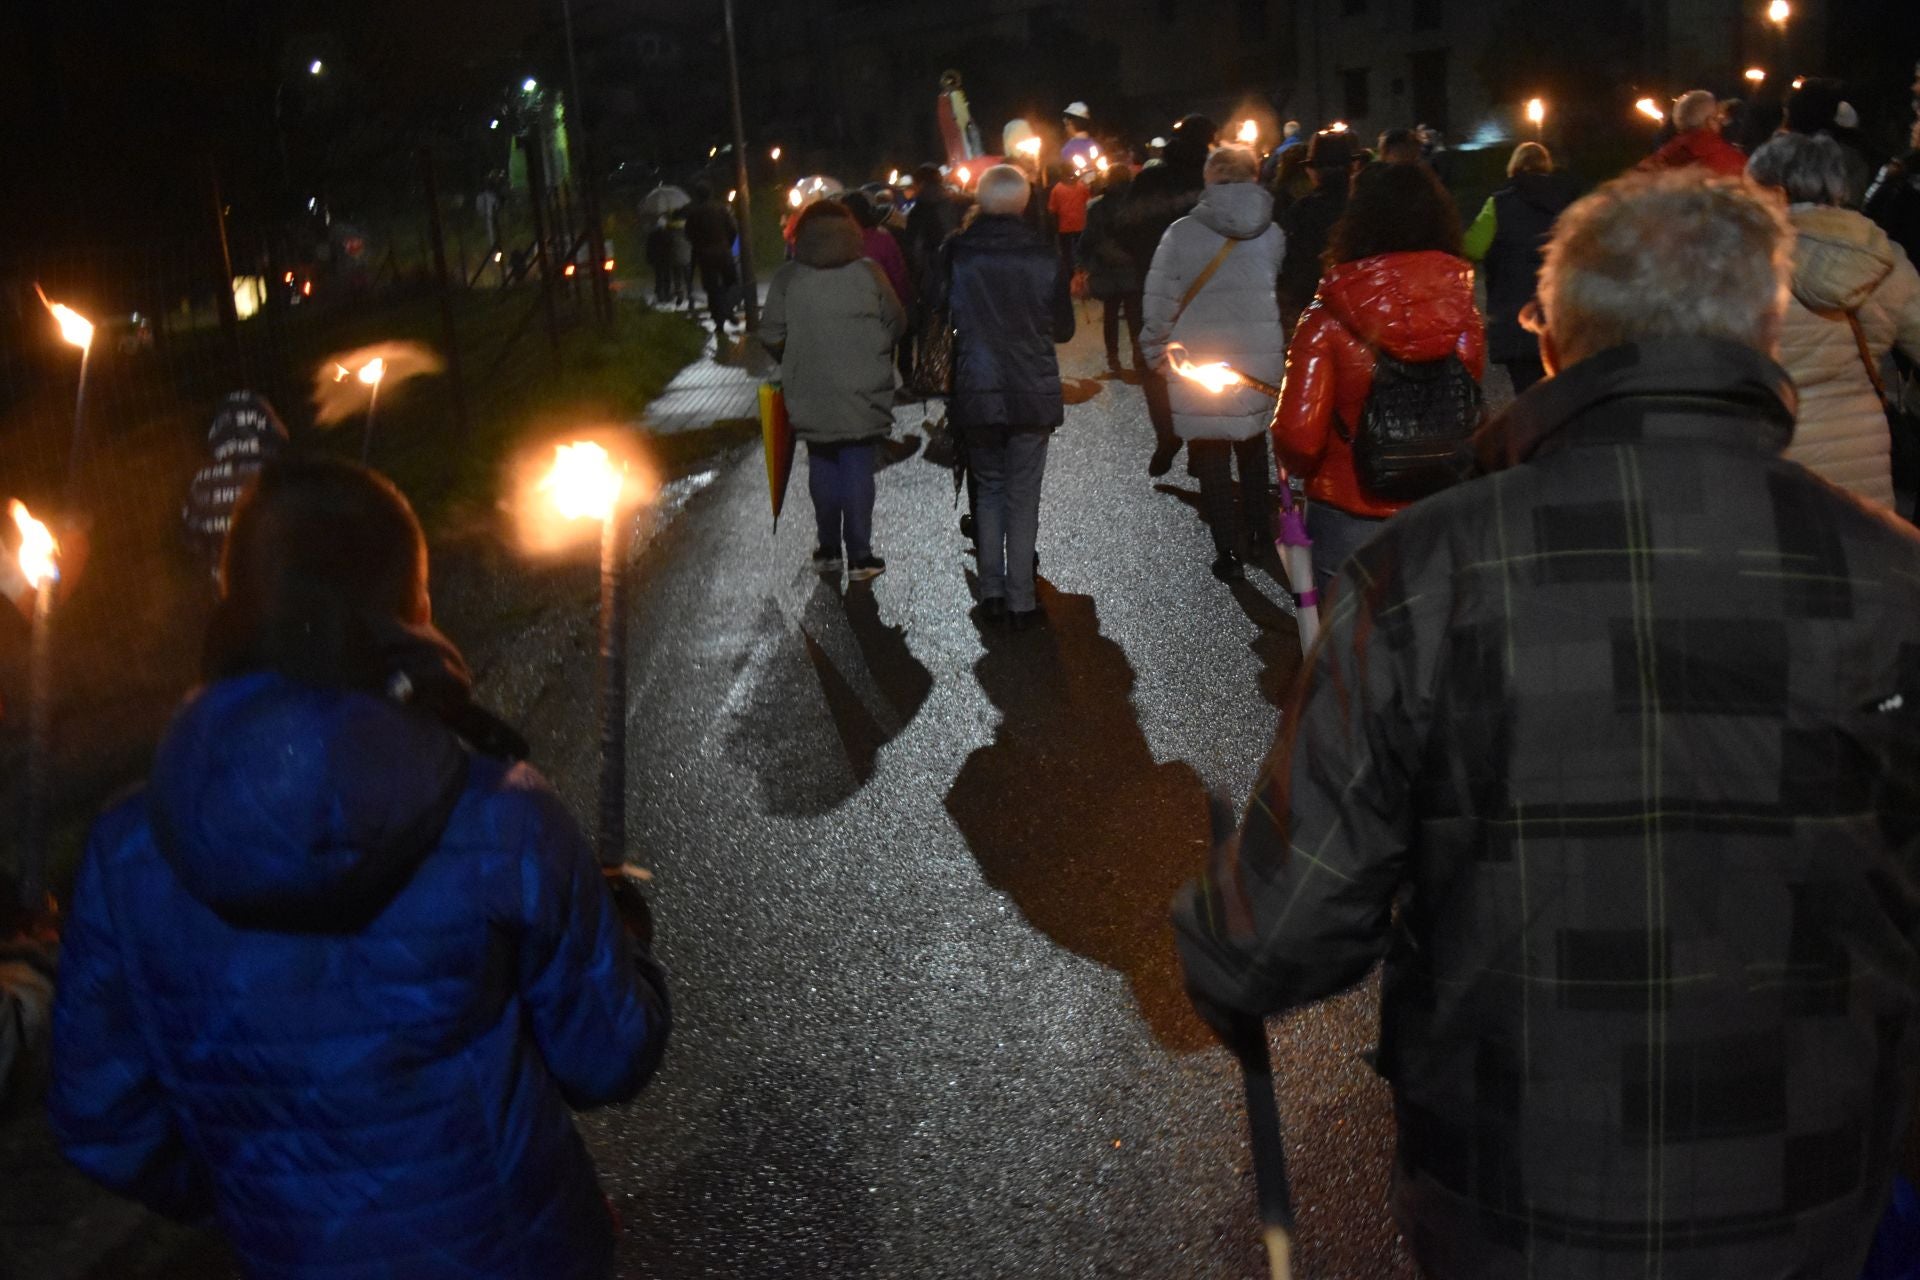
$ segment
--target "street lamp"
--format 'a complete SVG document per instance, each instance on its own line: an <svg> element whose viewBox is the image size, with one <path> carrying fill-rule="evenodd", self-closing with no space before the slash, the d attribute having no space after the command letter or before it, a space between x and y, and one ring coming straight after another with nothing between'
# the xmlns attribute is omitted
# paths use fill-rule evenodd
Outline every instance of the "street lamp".
<svg viewBox="0 0 1920 1280"><path fill-rule="evenodd" d="M325 69L322 60L315 59L310 62L308 69L310 75L317 77L323 74Z"/></svg>

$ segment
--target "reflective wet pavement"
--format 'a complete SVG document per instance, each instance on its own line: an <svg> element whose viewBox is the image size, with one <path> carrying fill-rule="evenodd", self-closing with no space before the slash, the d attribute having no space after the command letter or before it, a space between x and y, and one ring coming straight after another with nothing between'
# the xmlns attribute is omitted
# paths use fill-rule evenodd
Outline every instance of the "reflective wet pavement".
<svg viewBox="0 0 1920 1280"><path fill-rule="evenodd" d="M802 470L776 538L758 453L734 458L707 477L640 560L633 600L630 824L636 860L653 867L661 951L675 975L678 1023L667 1069L641 1101L582 1121L626 1228L624 1276L1250 1276L1262 1274L1236 1069L1185 1007L1165 916L1168 899L1205 856L1207 785L1244 795L1275 734L1278 700L1299 656L1283 587L1257 571L1231 592L1208 576L1210 548L1181 467L1159 487L1144 474L1152 439L1138 388L1092 377L1098 350L1085 331L1067 357L1074 406L1052 446L1040 528L1045 628L1020 635L976 626L949 471L929 457L919 406L905 407L879 488L875 542L890 571L869 586L823 582L806 568L812 529ZM1385 1090L1360 1059L1375 1035L1371 993L1362 992L1272 1025L1299 1207L1300 1276L1385 1278L1410 1274L1384 1205L1392 1133ZM543 765L586 814L593 775L590 617L574 579L572 603L479 642L484 692L527 727ZM484 611L474 583L451 611Z"/></svg>

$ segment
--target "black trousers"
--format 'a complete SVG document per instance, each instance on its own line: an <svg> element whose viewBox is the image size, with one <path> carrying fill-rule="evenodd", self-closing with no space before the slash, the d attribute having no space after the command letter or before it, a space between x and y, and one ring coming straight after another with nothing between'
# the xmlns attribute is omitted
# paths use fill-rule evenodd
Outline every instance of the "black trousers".
<svg viewBox="0 0 1920 1280"><path fill-rule="evenodd" d="M734 261L730 256L701 257L698 263L702 286L707 298L708 308L716 330L733 316L738 279Z"/></svg>
<svg viewBox="0 0 1920 1280"><path fill-rule="evenodd" d="M1155 434L1157 450L1170 456L1178 452L1181 441L1174 431L1169 389L1165 376L1152 369L1144 369L1142 373L1142 388L1146 398L1150 419Z"/></svg>
<svg viewBox="0 0 1920 1280"><path fill-rule="evenodd" d="M1110 366L1117 367L1119 363L1119 327L1123 313L1129 334L1136 370L1141 366L1140 342L1143 320L1143 296L1140 291L1102 299L1102 324L1106 356Z"/></svg>
<svg viewBox="0 0 1920 1280"><path fill-rule="evenodd" d="M1262 432L1245 441L1195 440L1188 441L1189 469L1200 483L1202 507L1218 554L1243 553L1239 535L1245 530L1245 554L1264 556L1270 552L1273 535L1273 501L1266 434ZM1240 478L1241 511L1236 513L1231 464L1237 459Z"/></svg>

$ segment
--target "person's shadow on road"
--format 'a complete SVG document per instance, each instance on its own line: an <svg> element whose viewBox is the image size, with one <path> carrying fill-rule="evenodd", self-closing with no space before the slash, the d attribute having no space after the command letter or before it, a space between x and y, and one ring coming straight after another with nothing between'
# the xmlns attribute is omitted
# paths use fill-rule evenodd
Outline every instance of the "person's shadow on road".
<svg viewBox="0 0 1920 1280"><path fill-rule="evenodd" d="M970 754L946 796L946 807L972 850L989 884L1010 896L1031 924L1059 945L1123 974L1145 1021L1161 1044L1182 1051L1202 1049L1213 1039L1190 1009L1175 956L1168 913L1176 889L1204 867L1208 835L1205 788L1186 763L1156 763L1130 700L1135 674L1119 645L1101 635L1095 604L1089 596L1060 594L1043 583L1040 594L1048 625L1026 634L987 629L987 652L974 669L983 689L1003 715L993 743Z"/></svg>
<svg viewBox="0 0 1920 1280"><path fill-rule="evenodd" d="M931 672L910 652L904 627L883 623L871 587L854 583L843 593L824 579L816 584L796 625L790 625L773 601L768 602L761 632L775 638L746 707L739 714L729 738L732 754L758 777L762 812L783 816L810 816L828 812L855 794L872 777L879 751L913 720L934 686Z"/></svg>

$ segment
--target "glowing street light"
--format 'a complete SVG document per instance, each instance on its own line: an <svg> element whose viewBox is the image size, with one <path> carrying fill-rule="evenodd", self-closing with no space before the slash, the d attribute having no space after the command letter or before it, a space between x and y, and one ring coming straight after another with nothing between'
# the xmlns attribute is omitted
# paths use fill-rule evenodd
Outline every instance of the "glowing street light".
<svg viewBox="0 0 1920 1280"><path fill-rule="evenodd" d="M1750 67L1744 71L1744 78L1750 83L1757 86L1763 83L1767 77L1764 69L1757 67Z"/></svg>
<svg viewBox="0 0 1920 1280"><path fill-rule="evenodd" d="M1247 118L1240 125L1237 137L1240 143L1251 146L1257 143L1259 138L1259 124L1254 118Z"/></svg>
<svg viewBox="0 0 1920 1280"><path fill-rule="evenodd" d="M497 117L490 120L489 129L492 130L498 130L500 125L500 121Z"/></svg>
<svg viewBox="0 0 1920 1280"><path fill-rule="evenodd" d="M325 69L322 60L315 59L310 62L308 69L310 75L317 77L323 74Z"/></svg>
<svg viewBox="0 0 1920 1280"><path fill-rule="evenodd" d="M1665 118L1664 112L1651 97L1642 97L1635 102L1634 106L1638 112L1657 123L1664 122Z"/></svg>
<svg viewBox="0 0 1920 1280"><path fill-rule="evenodd" d="M46 865L50 784L51 676L51 617L55 583L59 580L58 544L45 523L34 517L23 503L12 499L8 509L21 540L16 555L20 575L35 592L29 655L29 724L25 842L20 863L20 907L36 916L45 910L44 874Z"/></svg>
<svg viewBox="0 0 1920 1280"><path fill-rule="evenodd" d="M778 145L771 147L770 154L771 160L778 162L782 156L782 148Z"/></svg>
<svg viewBox="0 0 1920 1280"><path fill-rule="evenodd" d="M1791 7L1787 0L1772 0L1768 7L1767 14L1768 20L1776 26L1784 29L1791 17Z"/></svg>
<svg viewBox="0 0 1920 1280"><path fill-rule="evenodd" d="M527 77L521 86L524 93L531 94L536 92L538 88L538 83L536 79L532 77Z"/></svg>

